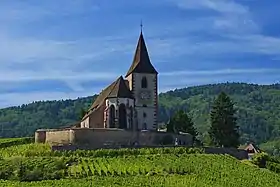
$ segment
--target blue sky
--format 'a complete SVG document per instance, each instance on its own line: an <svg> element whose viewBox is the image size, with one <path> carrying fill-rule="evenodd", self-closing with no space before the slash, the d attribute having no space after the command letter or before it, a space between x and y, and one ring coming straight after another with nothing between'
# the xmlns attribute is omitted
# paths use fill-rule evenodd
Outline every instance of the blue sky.
<svg viewBox="0 0 280 187"><path fill-rule="evenodd" d="M277 9L280 5L280 1L270 0L159 0L152 1L148 0L94 0L49 0L45 1L29 0L0 0L0 7L0 84L0 107L12 106L31 102L35 100L46 100L74 98L96 94L120 75L125 74L131 64L140 29L140 20L143 19L144 29L144 34L152 62L159 72L159 90L161 91L195 85L225 82L246 82L264 84L276 83L280 81L280 26L279 19L280 13Z"/></svg>

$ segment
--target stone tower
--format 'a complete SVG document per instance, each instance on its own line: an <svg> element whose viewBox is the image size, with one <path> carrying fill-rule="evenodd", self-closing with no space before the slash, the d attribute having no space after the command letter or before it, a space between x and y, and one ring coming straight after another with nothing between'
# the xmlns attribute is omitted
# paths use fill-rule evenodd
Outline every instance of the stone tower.
<svg viewBox="0 0 280 187"><path fill-rule="evenodd" d="M133 60L132 64L129 69L125 77L129 83L129 87L135 99L134 125L135 129L144 130L157 130L158 100L158 79L157 77L158 73L151 63L148 52L143 35L142 30L141 30Z"/></svg>

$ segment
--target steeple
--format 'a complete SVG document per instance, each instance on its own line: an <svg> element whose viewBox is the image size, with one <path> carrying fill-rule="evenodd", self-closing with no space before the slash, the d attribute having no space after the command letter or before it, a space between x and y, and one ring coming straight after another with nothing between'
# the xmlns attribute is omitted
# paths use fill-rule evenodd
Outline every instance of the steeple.
<svg viewBox="0 0 280 187"><path fill-rule="evenodd" d="M141 30L136 49L132 64L127 73L125 77L129 76L132 73L145 73L154 74L158 74L158 73L153 66L150 61L150 60L147 49L144 39L142 31L142 22L141 25Z"/></svg>

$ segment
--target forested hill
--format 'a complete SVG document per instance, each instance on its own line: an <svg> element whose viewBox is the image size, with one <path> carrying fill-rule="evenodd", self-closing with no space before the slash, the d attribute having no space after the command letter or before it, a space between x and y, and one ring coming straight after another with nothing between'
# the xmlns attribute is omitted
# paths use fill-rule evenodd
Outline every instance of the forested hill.
<svg viewBox="0 0 280 187"><path fill-rule="evenodd" d="M268 85L260 85L240 83L225 83L219 84L190 87L159 94L159 101L160 105L159 112L159 118L160 122L167 122L170 115L179 108L182 108L189 112L201 134L204 135L209 125L209 112L214 98L222 91L226 92L232 98L236 105L238 116L238 123L241 128L243 142L247 140L254 140L260 143L280 136L280 84ZM0 110L0 136L7 137L28 136L33 135L35 130L39 128L54 128L61 127L79 120L81 108L88 108L96 96L91 97L81 98L74 100L51 101L37 102L16 107L5 108Z"/></svg>

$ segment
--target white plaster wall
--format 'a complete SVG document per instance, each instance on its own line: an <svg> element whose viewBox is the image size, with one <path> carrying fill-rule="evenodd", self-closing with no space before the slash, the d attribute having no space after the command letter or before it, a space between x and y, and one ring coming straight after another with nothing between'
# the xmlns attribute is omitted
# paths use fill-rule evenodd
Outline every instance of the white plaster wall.
<svg viewBox="0 0 280 187"><path fill-rule="evenodd" d="M133 92L133 94L135 98L135 109L137 110L138 128L138 129L142 129L143 124L146 122L147 124L147 129L150 130L155 130L157 127L157 95L158 91L157 89L158 87L157 76L158 75L154 74L133 73L133 75L128 76L127 79L129 81L129 85ZM151 97L150 102L146 103L141 102L141 100L139 97L139 95L141 91L150 91L151 93ZM148 83L147 88L142 88L141 85L142 79L145 75L146 78ZM144 112L146 113L146 118L142 117ZM145 103L146 107L142 107ZM134 88L133 85L133 80L134 82Z"/></svg>
<svg viewBox="0 0 280 187"><path fill-rule="evenodd" d="M87 118L82 121L81 122L81 128L89 128L89 115Z"/></svg>
<svg viewBox="0 0 280 187"><path fill-rule="evenodd" d="M112 105L116 106L114 107L117 108L117 99L119 104L119 105L123 103L124 104L126 105L128 100L129 108L130 106L134 107L134 100L129 98L109 98L107 99L106 100L106 106L110 107Z"/></svg>
<svg viewBox="0 0 280 187"><path fill-rule="evenodd" d="M155 89L155 82L157 75L155 74L146 74L134 73L133 77L134 79L134 88L133 93L136 97L135 104L137 106L142 106L142 105L141 101L137 98L142 90L144 90L151 91L154 95L155 91L157 94L157 89ZM142 78L143 77L145 76L147 79L147 84L148 82L147 88L141 88L141 84ZM151 103L146 106L150 107L154 107L154 104L155 98L153 97L152 96Z"/></svg>
<svg viewBox="0 0 280 187"><path fill-rule="evenodd" d="M144 129L144 123L148 124L147 125L147 129L150 130L154 130L153 124L154 120L154 109L155 111L154 107L148 108L140 107L136 107L138 118L138 129ZM146 117L144 119L143 113L146 113Z"/></svg>

